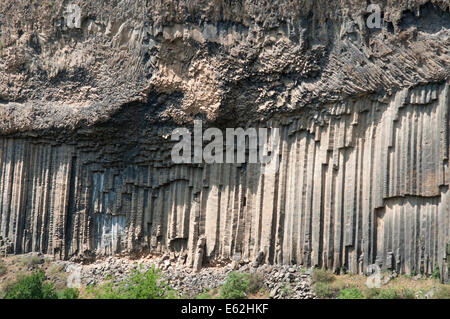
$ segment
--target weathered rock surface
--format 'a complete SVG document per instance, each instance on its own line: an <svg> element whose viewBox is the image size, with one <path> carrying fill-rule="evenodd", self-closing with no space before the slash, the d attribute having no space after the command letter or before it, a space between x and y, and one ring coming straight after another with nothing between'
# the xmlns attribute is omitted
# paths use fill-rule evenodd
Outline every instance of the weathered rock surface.
<svg viewBox="0 0 450 319"><path fill-rule="evenodd" d="M384 22L381 29L369 29L365 23L367 1L279 1L275 4L255 1L147 1L74 1L82 8L81 28L64 28L64 1L33 3L18 1L1 3L0 69L0 236L11 240L15 252L43 251L64 259L135 252L178 253L189 267L201 258L204 263L238 260L275 264L298 264L364 272L373 263L404 273L430 273L438 266L447 281L450 250L449 131L450 17L448 1L407 1L383 2ZM204 127L280 127L280 169L275 176L263 175L258 164L174 165L170 159L171 144L167 137L175 126L191 125L194 118L204 118ZM196 247L201 237L205 237L205 246Z"/></svg>

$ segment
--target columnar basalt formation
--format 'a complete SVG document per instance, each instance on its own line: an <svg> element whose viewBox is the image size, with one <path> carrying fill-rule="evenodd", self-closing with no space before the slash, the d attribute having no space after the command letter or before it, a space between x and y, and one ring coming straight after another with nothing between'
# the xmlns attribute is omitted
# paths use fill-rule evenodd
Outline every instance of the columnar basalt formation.
<svg viewBox="0 0 450 319"><path fill-rule="evenodd" d="M280 169L275 175L261 174L261 164L228 164L170 165L170 142L151 145L155 138L140 136L135 146L123 153L111 145L117 137L80 139L73 143L26 137L1 139L1 196L2 217L0 227L2 236L12 238L16 252L41 251L67 258L90 251L100 255L137 250L186 252L191 265L199 249L210 259L231 259L235 254L252 261L261 250L267 262L324 266L336 270L344 267L356 273L374 263L403 272L432 272L436 267L445 265L449 235L450 175L448 164L449 92L448 83L403 90L383 101L367 98L329 107L330 113L322 119L322 124L310 124L301 115L279 118L277 125L281 128ZM130 157L127 163L115 158ZM118 140L125 130L117 133Z"/></svg>
<svg viewBox="0 0 450 319"><path fill-rule="evenodd" d="M365 25L367 1L338 1L331 3L305 0L266 5L251 1L215 1L212 6L200 2L115 1L115 6L96 1L75 1L83 11L81 28L73 30L63 27L63 1L55 1L54 7L35 7L17 0L13 6L2 5L4 21L16 21L10 28L1 22L2 35L0 88L0 237L7 240L15 253L42 251L66 260L132 252L175 253L186 258L186 263L198 269L202 262L239 259L271 263L300 264L363 274L372 264L404 273L431 273L439 266L442 278L447 281L450 250L450 208L449 133L450 15L448 1L400 1L393 4L382 2L384 20L381 29L371 30ZM274 174L263 174L260 164L173 164L170 155L172 144L170 134L175 127L191 127L193 119L202 118L204 127L280 127L279 170ZM27 11L36 21L31 24Z"/></svg>

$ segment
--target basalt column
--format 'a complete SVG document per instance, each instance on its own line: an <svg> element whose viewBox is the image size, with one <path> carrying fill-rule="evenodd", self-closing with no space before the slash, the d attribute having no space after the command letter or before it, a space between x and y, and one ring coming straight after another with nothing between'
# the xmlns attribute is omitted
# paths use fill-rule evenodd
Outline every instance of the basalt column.
<svg viewBox="0 0 450 319"><path fill-rule="evenodd" d="M448 278L450 240L449 101L449 84L442 82L401 90L388 97L370 95L326 106L327 111L319 118L308 117L301 113L278 116L260 126L280 127L280 168L275 174L263 174L259 164L173 164L170 158L171 143L159 132L127 132L138 142L120 151L120 140L99 139L97 132L105 131L108 124L95 128L97 133L83 132L84 138L58 141L30 135L0 137L0 236L13 242L16 254L39 250L65 259L88 255L107 255L137 251L163 253L171 251L186 257L186 262L193 266L200 242L205 261L238 259L251 260L263 256L267 263L300 264L337 270L343 267L354 273L366 272L368 266L374 264L403 273L432 273L438 266L443 278Z"/></svg>

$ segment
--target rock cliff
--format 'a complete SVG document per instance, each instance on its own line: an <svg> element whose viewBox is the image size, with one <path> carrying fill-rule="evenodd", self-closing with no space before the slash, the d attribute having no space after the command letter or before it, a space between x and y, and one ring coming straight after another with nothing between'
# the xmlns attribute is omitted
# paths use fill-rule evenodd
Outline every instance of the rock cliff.
<svg viewBox="0 0 450 319"><path fill-rule="evenodd" d="M135 252L162 253L172 251L185 257L187 265L236 259L285 264L300 264L363 273L373 264L405 273L431 273L439 266L442 279L447 280L450 246L449 94L450 54L450 1L379 1L383 18L380 28L368 28L367 0L303 1L136 1L72 1L80 10L80 23L68 27L67 1L15 1L0 3L0 235L13 252L41 251L65 259ZM262 174L260 164L174 164L170 157L170 132L177 127L191 127L194 119L203 119L203 127L280 127L280 168L275 175Z"/></svg>

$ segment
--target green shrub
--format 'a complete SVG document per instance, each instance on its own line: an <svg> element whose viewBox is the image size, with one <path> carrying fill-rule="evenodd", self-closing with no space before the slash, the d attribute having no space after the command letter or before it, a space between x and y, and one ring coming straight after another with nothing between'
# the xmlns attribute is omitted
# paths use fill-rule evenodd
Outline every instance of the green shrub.
<svg viewBox="0 0 450 319"><path fill-rule="evenodd" d="M33 267L44 262L44 260L36 256L27 256L29 257L24 257L21 262L22 264L22 266L29 267Z"/></svg>
<svg viewBox="0 0 450 319"><path fill-rule="evenodd" d="M6 274L7 273L7 269L2 260L0 260L0 276L2 276Z"/></svg>
<svg viewBox="0 0 450 319"><path fill-rule="evenodd" d="M195 298L196 299L213 299L213 298L209 292L210 291L205 290L207 291L205 291L202 293L198 294Z"/></svg>
<svg viewBox="0 0 450 319"><path fill-rule="evenodd" d="M406 288L403 288L401 294L401 298L404 299L416 299L414 291L411 290Z"/></svg>
<svg viewBox="0 0 450 319"><path fill-rule="evenodd" d="M441 285L436 291L433 297L433 298L438 299L450 299L450 285Z"/></svg>
<svg viewBox="0 0 450 319"><path fill-rule="evenodd" d="M93 295L96 299L172 299L176 298L176 292L169 286L167 282L162 280L159 270L156 270L154 267L146 272L142 272L138 269L135 269L131 276L126 279L125 281L115 285L113 281L111 280L99 287L88 287L88 293Z"/></svg>
<svg viewBox="0 0 450 319"><path fill-rule="evenodd" d="M358 288L345 288L347 289L343 289L339 292L338 299L365 299L364 295L361 292Z"/></svg>
<svg viewBox="0 0 450 319"><path fill-rule="evenodd" d="M440 270L439 266L436 266L433 272L432 273L432 278L436 279L440 279Z"/></svg>
<svg viewBox="0 0 450 319"><path fill-rule="evenodd" d="M226 299L245 299L250 289L250 284L249 275L247 274L232 272L228 277L225 283L222 287L221 292L221 298Z"/></svg>
<svg viewBox="0 0 450 319"><path fill-rule="evenodd" d="M369 288L364 290L364 294L365 298L370 299L377 299L375 298L379 295L380 289L378 288Z"/></svg>
<svg viewBox="0 0 450 319"><path fill-rule="evenodd" d="M287 297L291 295L292 293L293 295L293 291L290 285L285 283L284 282L281 288L281 296L283 297Z"/></svg>
<svg viewBox="0 0 450 319"><path fill-rule="evenodd" d="M392 288L388 289L370 288L372 289L366 289L364 292L364 296L368 299L416 299L415 293L412 289L402 288L400 292Z"/></svg>
<svg viewBox="0 0 450 319"><path fill-rule="evenodd" d="M79 290L76 288L68 288L58 293L58 298L61 299L78 299L79 297Z"/></svg>
<svg viewBox="0 0 450 319"><path fill-rule="evenodd" d="M334 274L328 271L320 269L314 269L312 273L312 279L313 283L329 283L334 281L336 279L335 278Z"/></svg>
<svg viewBox="0 0 450 319"><path fill-rule="evenodd" d="M378 294L374 299L401 299L397 292L393 289L381 289Z"/></svg>
<svg viewBox="0 0 450 319"><path fill-rule="evenodd" d="M324 282L316 282L313 287L313 290L317 297L322 298L333 298L335 294L335 292L328 283Z"/></svg>
<svg viewBox="0 0 450 319"><path fill-rule="evenodd" d="M3 289L0 290L0 299L5 299L7 292L11 291L11 290L15 283L16 282L9 278L8 279L7 278L3 284Z"/></svg>
<svg viewBox="0 0 450 319"><path fill-rule="evenodd" d="M64 266L59 264L55 264L51 266L48 271L51 275L55 275L59 273L64 272Z"/></svg>
<svg viewBox="0 0 450 319"><path fill-rule="evenodd" d="M264 278L263 274L259 272L256 272L249 275L249 287L248 292L254 294L261 290L263 288L264 282Z"/></svg>
<svg viewBox="0 0 450 319"><path fill-rule="evenodd" d="M57 299L57 295L55 291L52 283L45 283L46 277L43 271L39 270L34 272L30 275L26 275L20 278L14 283L9 287L6 288L6 292L5 299Z"/></svg>

